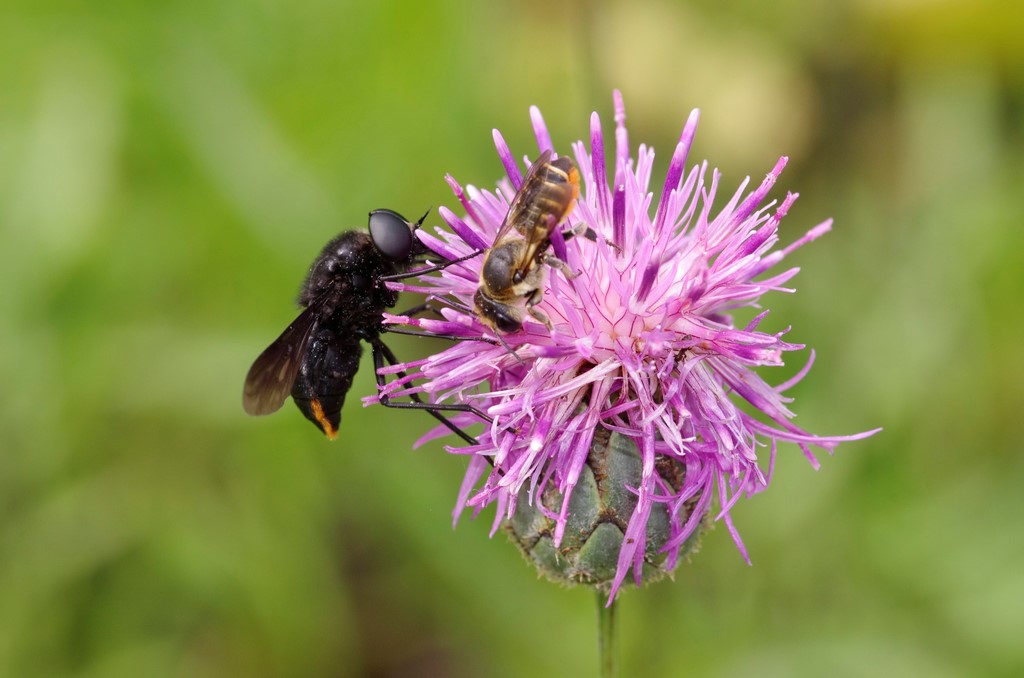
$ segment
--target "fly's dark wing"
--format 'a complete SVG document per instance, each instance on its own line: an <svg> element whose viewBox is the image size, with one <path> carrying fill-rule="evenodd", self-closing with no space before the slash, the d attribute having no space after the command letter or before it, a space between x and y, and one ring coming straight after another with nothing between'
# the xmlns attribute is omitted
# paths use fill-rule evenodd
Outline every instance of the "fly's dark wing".
<svg viewBox="0 0 1024 678"><path fill-rule="evenodd" d="M291 395L297 407L311 421L330 439L335 439L340 424L342 406L358 369L362 350L361 340L344 325L332 327L321 324L315 331L291 391Z"/></svg>
<svg viewBox="0 0 1024 678"><path fill-rule="evenodd" d="M536 194L544 187L544 174L541 170L547 166L554 152L549 148L538 156L529 169L519 189L513 198L508 212L495 238L494 244L500 242L508 233L511 229L523 223L524 219L531 219L526 214L534 208Z"/></svg>
<svg viewBox="0 0 1024 678"><path fill-rule="evenodd" d="M303 360L309 340L317 324L321 309L319 303L313 303L302 312L289 326L254 362L246 377L243 393L243 407L248 415L268 415L278 410L290 394Z"/></svg>

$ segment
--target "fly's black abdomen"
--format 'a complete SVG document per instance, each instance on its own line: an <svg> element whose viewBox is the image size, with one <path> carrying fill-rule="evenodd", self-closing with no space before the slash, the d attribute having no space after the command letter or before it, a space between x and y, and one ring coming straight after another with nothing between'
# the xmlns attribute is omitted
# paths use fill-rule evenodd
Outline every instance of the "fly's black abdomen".
<svg viewBox="0 0 1024 678"><path fill-rule="evenodd" d="M320 326L310 341L303 363L296 377L291 393L293 400L306 417L316 425L330 438L335 438L341 419L341 409L359 366L362 350L359 338L337 331L332 328Z"/></svg>

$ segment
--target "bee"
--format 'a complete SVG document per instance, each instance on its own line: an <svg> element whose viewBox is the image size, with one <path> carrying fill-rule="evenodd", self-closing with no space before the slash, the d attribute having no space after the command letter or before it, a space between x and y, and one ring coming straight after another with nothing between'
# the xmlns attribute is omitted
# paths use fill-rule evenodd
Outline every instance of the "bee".
<svg viewBox="0 0 1024 678"><path fill-rule="evenodd" d="M579 193L579 170L568 156L555 157L550 149L541 154L531 166L513 200L491 248L487 250L480 274L480 282L474 297L474 312L483 323L500 332L512 333L522 328L525 318L524 311L551 329L551 324L546 315L536 307L544 297L542 289L545 279L545 264L559 270L569 278L575 277L567 264L548 252L552 233L569 214ZM571 230L567 237L579 234Z"/></svg>
<svg viewBox="0 0 1024 678"><path fill-rule="evenodd" d="M422 270L408 271L412 265L422 262L429 251L414 235L427 215L414 224L394 211L383 209L370 212L367 231L346 231L330 241L313 262L297 301L305 309L253 363L245 380L242 403L246 413L256 416L277 412L290 394L298 409L330 439L337 437L342 405L357 373L365 341L371 346L378 387L384 387L386 378L378 373L385 363L397 364L397 358L380 337L384 331L382 312L396 305L399 293L388 288L386 282L420 274ZM425 410L472 445L477 442L438 412L447 410L472 412L490 420L471 406L457 404L441 405L422 402L417 394L410 394L414 402L395 402L382 394L379 401L387 407Z"/></svg>

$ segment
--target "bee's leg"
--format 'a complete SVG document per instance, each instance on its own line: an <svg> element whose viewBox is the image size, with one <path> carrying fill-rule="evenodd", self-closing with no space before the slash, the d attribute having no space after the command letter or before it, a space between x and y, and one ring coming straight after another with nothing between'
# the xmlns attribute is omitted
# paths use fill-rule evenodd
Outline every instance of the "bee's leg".
<svg viewBox="0 0 1024 678"><path fill-rule="evenodd" d="M546 252L539 257L540 262L558 270L570 281L579 275L573 271L566 262L550 252ZM568 240L572 237L581 235L594 242L597 242L597 233L583 223L578 223L572 229L561 234L564 240ZM604 239L605 243L616 251L621 252L622 249L609 240Z"/></svg>
<svg viewBox="0 0 1024 678"><path fill-rule="evenodd" d="M561 233L563 239L567 241L574 237L581 236L595 243L597 239L597 233L584 222L578 222L569 229Z"/></svg>
<svg viewBox="0 0 1024 678"><path fill-rule="evenodd" d="M545 325L545 326L549 331L553 331L553 326L548 316L542 311L529 305L527 308L528 313L534 318Z"/></svg>
<svg viewBox="0 0 1024 678"><path fill-rule="evenodd" d="M538 287L527 297L526 306L527 312L534 318L545 325L549 331L553 331L553 326L548 316L542 311L535 306L543 300L543 291Z"/></svg>
<svg viewBox="0 0 1024 678"><path fill-rule="evenodd" d="M559 271L569 280L574 279L578 274L572 270L566 262L549 253L545 253L540 258L541 262Z"/></svg>
<svg viewBox="0 0 1024 678"><path fill-rule="evenodd" d="M586 224L582 222L578 222L569 230L562 232L562 236L565 241L569 240L573 237L582 236L592 242L597 242L598 236L596 232ZM606 245L621 253L621 248L612 241L606 238L602 238Z"/></svg>
<svg viewBox="0 0 1024 678"><path fill-rule="evenodd" d="M409 393L410 398L415 402L395 402L388 396L381 393L379 397L381 404L386 407L401 409L417 409L426 411L432 416L469 444L477 445L478 441L439 413L443 411L471 412L490 424L493 420L478 409L466 404L439 404L423 402L417 393ZM387 345L378 338L371 341L376 381L379 389L383 389L386 384L386 377L378 371L385 366L385 361L389 364L394 365L399 364L397 358ZM407 374L403 371L396 372L400 378L406 378Z"/></svg>

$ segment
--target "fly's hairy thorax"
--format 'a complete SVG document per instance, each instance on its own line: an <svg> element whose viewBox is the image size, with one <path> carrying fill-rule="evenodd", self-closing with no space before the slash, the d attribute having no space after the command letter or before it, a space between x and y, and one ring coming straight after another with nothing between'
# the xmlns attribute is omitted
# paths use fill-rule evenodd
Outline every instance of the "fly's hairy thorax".
<svg viewBox="0 0 1024 678"><path fill-rule="evenodd" d="M313 264L299 298L299 304L307 306L322 299L323 315L322 323L340 333L366 338L373 338L381 334L382 312L397 303L398 293L389 289L382 277L399 273L402 267L382 257L367 233L360 231L348 231L327 244Z"/></svg>

